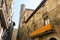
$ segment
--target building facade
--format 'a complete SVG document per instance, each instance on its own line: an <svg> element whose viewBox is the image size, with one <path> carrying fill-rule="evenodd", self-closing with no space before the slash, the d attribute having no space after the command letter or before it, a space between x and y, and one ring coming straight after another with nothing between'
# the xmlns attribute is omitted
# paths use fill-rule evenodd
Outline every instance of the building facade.
<svg viewBox="0 0 60 40"><path fill-rule="evenodd" d="M13 0L0 0L0 40L9 40L10 37L10 39L12 38L7 35L12 35L12 31L13 27L12 16L11 18L12 15L10 14L12 14L9 9L10 8L12 10L10 6L13 6L9 4L8 6L8 2L9 3L8 1L12 1ZM11 2L11 3L12 3L13 2Z"/></svg>
<svg viewBox="0 0 60 40"><path fill-rule="evenodd" d="M60 40L60 0L42 0L42 1L39 5L31 14L31 15L26 17L26 18L24 18L22 17L22 19L21 19L22 21L21 22L23 22L21 27L21 23L19 27L20 27L20 29L18 29L19 34L18 35L20 35L20 36L18 36L20 38L19 40ZM30 14L28 12L26 13L27 14L27 13ZM24 16L25 14L23 16ZM23 19L23 20L22 19ZM25 20L24 20L25 19Z"/></svg>
<svg viewBox="0 0 60 40"><path fill-rule="evenodd" d="M13 29L12 39L10 40L16 40L17 34L18 29L17 31L17 29Z"/></svg>
<svg viewBox="0 0 60 40"><path fill-rule="evenodd" d="M28 37L25 35L26 33L26 27L23 26L26 26L25 22L26 18L28 18L34 10L33 9L29 9L24 7L25 8L24 11L22 10L24 12L20 12L20 15L23 17L20 17L19 24L19 26L17 36L17 40L25 40L27 39L23 39ZM22 8L21 7L21 9L22 9ZM24 34L24 32L25 32L25 33Z"/></svg>

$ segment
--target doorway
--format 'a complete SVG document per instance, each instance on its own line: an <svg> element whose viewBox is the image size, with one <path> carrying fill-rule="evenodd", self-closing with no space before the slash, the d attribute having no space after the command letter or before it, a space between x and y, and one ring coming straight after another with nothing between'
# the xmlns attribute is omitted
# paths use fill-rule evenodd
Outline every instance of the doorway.
<svg viewBox="0 0 60 40"><path fill-rule="evenodd" d="M58 40L55 38L51 38L48 40Z"/></svg>

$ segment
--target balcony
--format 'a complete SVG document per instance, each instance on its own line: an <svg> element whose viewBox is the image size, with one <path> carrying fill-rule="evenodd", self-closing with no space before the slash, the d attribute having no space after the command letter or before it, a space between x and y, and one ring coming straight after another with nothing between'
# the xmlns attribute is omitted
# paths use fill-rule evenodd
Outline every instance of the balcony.
<svg viewBox="0 0 60 40"><path fill-rule="evenodd" d="M0 7L4 6L3 5L3 0L0 0Z"/></svg>
<svg viewBox="0 0 60 40"><path fill-rule="evenodd" d="M30 33L30 37L32 37L32 38L40 35L44 35L44 34L52 32L51 30L53 29L51 25L52 24L49 24L43 27L40 27L40 28Z"/></svg>

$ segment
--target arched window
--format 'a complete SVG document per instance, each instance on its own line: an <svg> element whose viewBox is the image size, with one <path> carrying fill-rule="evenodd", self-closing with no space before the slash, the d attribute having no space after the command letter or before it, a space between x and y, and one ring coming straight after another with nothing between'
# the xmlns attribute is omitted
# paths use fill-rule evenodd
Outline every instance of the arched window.
<svg viewBox="0 0 60 40"><path fill-rule="evenodd" d="M55 38L51 38L48 40L58 40Z"/></svg>

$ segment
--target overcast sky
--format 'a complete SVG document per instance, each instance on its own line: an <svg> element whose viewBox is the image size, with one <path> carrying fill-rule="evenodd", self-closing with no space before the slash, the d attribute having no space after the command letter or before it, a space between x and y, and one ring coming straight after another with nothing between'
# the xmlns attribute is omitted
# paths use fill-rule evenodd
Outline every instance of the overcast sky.
<svg viewBox="0 0 60 40"><path fill-rule="evenodd" d="M14 27L16 29L18 29L19 22L20 10L20 6L21 4L25 4L25 7L31 9L36 9L36 7L40 4L42 0L14 0L14 8L13 9L14 13L12 19L16 24Z"/></svg>

